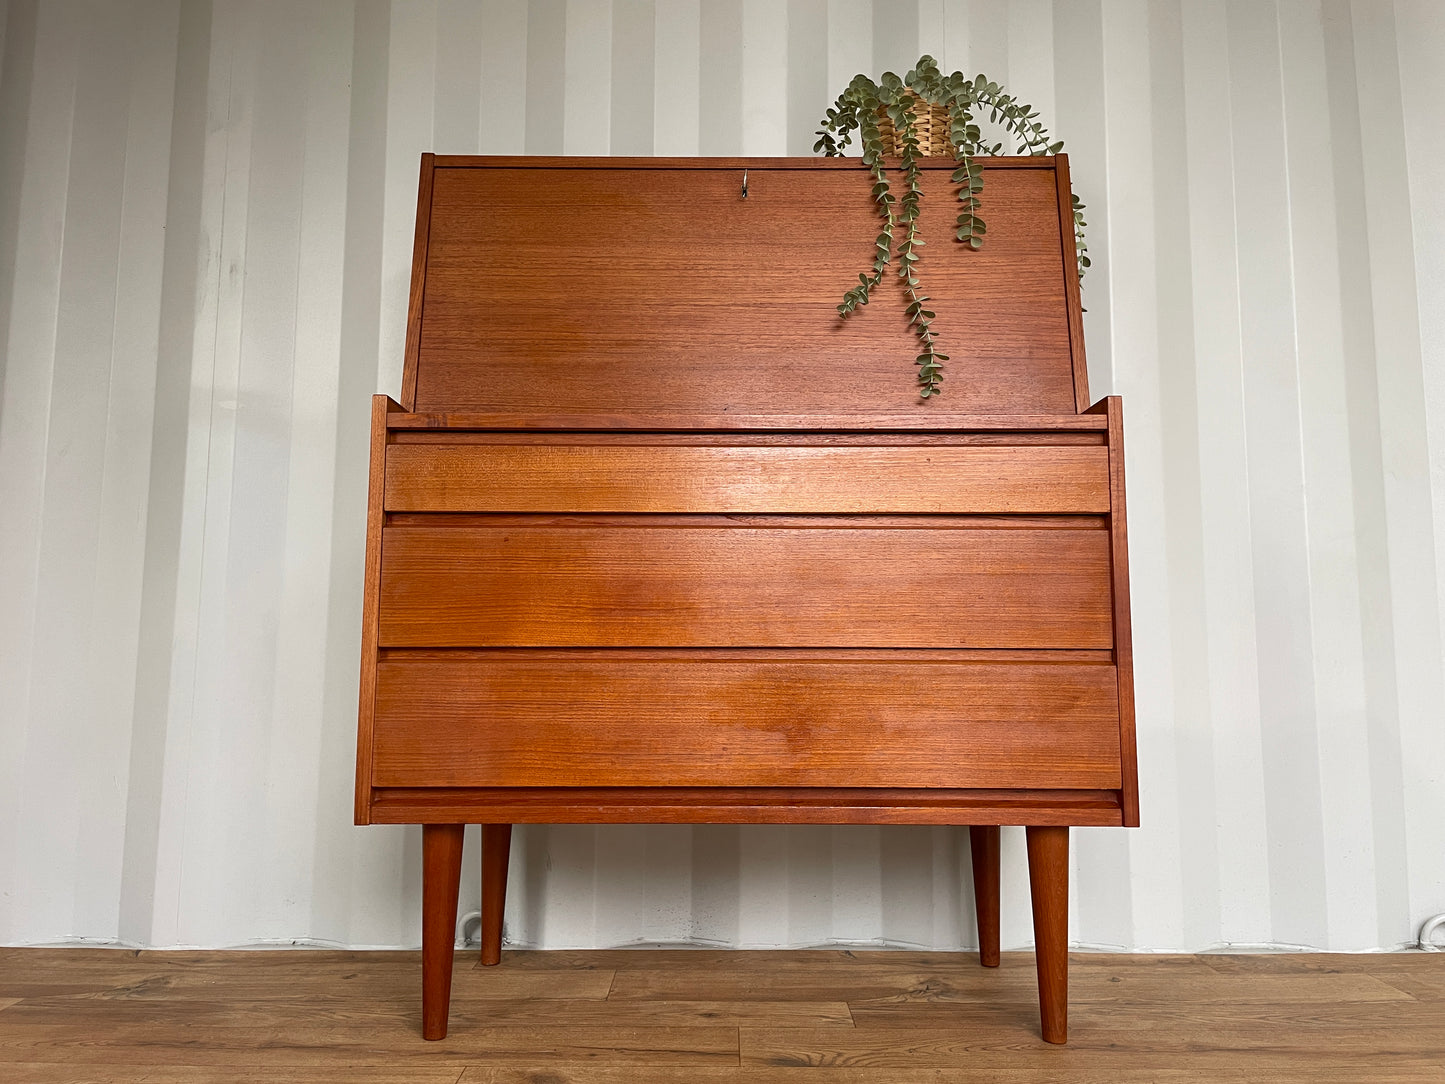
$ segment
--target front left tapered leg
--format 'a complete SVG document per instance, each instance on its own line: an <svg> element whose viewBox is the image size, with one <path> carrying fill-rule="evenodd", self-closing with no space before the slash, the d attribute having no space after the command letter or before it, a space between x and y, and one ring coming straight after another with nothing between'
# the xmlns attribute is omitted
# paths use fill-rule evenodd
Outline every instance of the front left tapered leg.
<svg viewBox="0 0 1445 1084"><path fill-rule="evenodd" d="M429 1041L446 1037L456 936L457 913L464 826L459 824L423 825L423 935L422 958L423 1002L423 1037Z"/></svg>
<svg viewBox="0 0 1445 1084"><path fill-rule="evenodd" d="M1049 1043L1063 1044L1067 1036L1068 938L1068 866L1069 828L1061 826L1027 827L1027 844L1033 911L1042 1036Z"/></svg>

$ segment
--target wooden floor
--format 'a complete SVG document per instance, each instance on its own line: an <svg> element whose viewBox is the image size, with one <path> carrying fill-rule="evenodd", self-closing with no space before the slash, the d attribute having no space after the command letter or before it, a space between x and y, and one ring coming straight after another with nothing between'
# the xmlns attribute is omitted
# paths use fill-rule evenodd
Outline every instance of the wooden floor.
<svg viewBox="0 0 1445 1084"><path fill-rule="evenodd" d="M1006 954L999 970L980 969L975 955L894 951L740 952L697 951L508 952L499 967L480 968L471 954L457 957L449 1038L432 1044L420 1039L419 954L309 951L163 952L92 949L0 949L0 1080L10 1084L228 1081L477 1084L732 1084L910 1084L984 1081L1445 1082L1445 954L1132 956L1072 955L1070 1042L1063 1048L1039 1040L1032 954Z"/></svg>

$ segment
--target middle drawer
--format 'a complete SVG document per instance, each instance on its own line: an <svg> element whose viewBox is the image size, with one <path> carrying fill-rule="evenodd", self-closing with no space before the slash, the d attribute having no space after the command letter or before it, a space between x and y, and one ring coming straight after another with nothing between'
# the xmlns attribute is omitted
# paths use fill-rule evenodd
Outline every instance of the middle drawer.
<svg viewBox="0 0 1445 1084"><path fill-rule="evenodd" d="M1112 647L1109 536L1101 520L1082 516L1052 527L940 516L937 520L870 522L867 517L812 518L754 517L745 526L723 522L717 517L661 523L644 516L560 521L549 517L466 518L461 524L441 516L417 516L383 530L379 614L381 647L855 647L1108 649Z"/></svg>

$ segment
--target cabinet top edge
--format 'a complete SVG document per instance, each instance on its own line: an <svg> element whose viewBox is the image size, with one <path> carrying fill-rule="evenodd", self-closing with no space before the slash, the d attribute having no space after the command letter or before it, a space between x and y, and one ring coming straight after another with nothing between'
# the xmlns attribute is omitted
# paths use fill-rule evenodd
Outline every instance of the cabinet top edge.
<svg viewBox="0 0 1445 1084"><path fill-rule="evenodd" d="M502 155L432 155L434 169L510 168L603 170L729 170L746 168L759 171L774 170L860 169L862 159L855 156L827 157L649 157ZM986 169L1016 169L1055 170L1061 155L1001 156L979 156L976 160ZM918 164L921 169L957 169L957 162L949 156L919 158ZM887 158L890 168L898 168L900 159Z"/></svg>
<svg viewBox="0 0 1445 1084"><path fill-rule="evenodd" d="M780 432L975 432L1106 431L1108 418L1101 414L1061 415L864 414L848 415L796 414L708 415L645 414L627 415L579 414L538 415L468 412L393 412L386 416L387 429L420 429L530 431L738 432L743 431Z"/></svg>

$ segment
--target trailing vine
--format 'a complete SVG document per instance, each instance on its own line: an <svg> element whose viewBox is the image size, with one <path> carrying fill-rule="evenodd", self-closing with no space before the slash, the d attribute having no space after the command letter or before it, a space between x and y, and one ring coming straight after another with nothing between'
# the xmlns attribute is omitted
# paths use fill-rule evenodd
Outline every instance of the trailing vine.
<svg viewBox="0 0 1445 1084"><path fill-rule="evenodd" d="M957 166L952 176L960 206L956 222L956 239L975 249L981 248L987 227L981 215L982 167L975 158L1003 153L1003 142L984 145L979 120L985 115L1017 140L1018 155L1055 155L1063 149L1062 141L1053 141L1038 120L1039 114L981 74L969 81L960 71L944 77L932 57L923 56L903 80L889 71L876 83L864 75L856 75L826 114L814 150L830 157L841 156L858 133L863 163L873 177L872 194L882 226L874 242L872 273L859 272L859 283L845 293L837 311L843 319L868 302L893 260L897 228L903 227L903 239L897 242L898 274L904 284L909 325L921 348L917 356L919 393L924 399L941 394L942 365L949 357L939 352L928 297L922 291L917 266L925 243L918 230L921 197L917 109L941 104L949 117L949 140ZM904 193L896 197L884 164L885 148L879 112L888 119L898 136ZM1073 195L1072 206L1079 276L1090 266L1084 235L1083 203Z"/></svg>

